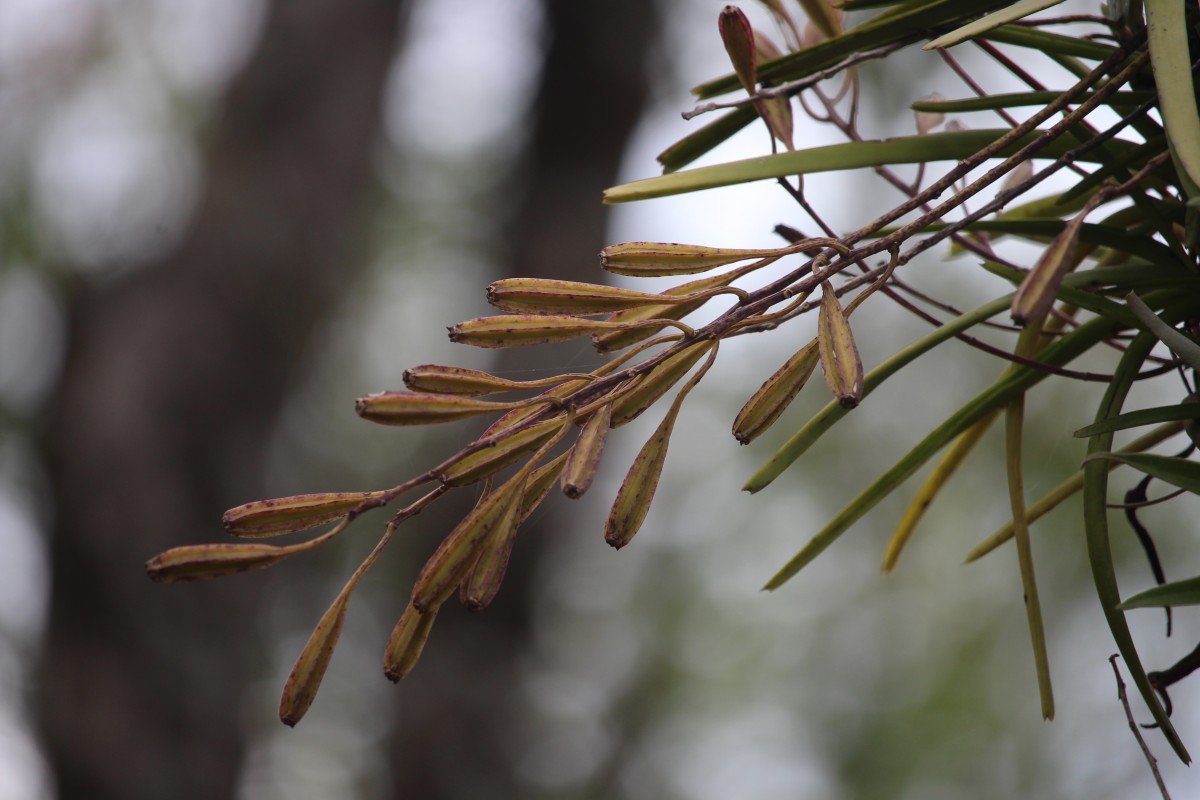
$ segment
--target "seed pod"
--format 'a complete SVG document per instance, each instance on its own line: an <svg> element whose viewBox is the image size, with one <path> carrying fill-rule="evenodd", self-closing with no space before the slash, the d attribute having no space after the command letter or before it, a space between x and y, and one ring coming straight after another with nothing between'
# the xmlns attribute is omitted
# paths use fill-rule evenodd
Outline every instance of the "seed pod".
<svg viewBox="0 0 1200 800"><path fill-rule="evenodd" d="M1024 326L1041 319L1048 313L1055 300L1059 288L1066 273L1076 266L1076 252L1084 219L1091 209L1087 208L1073 218L1045 249L1035 265L1025 277L1014 295L1011 308L1011 315L1016 324Z"/></svg>
<svg viewBox="0 0 1200 800"><path fill-rule="evenodd" d="M631 389L614 401L611 416L611 427L618 427L632 421L662 397L673 386L706 354L711 351L714 342L702 341L687 347L657 365L652 371L642 376L640 381Z"/></svg>
<svg viewBox="0 0 1200 800"><path fill-rule="evenodd" d="M149 577L156 582L181 582L207 579L270 566L295 552L294 548L260 544L221 543L183 546L170 549L150 559L145 566Z"/></svg>
<svg viewBox="0 0 1200 800"><path fill-rule="evenodd" d="M412 392L466 396L477 396L527 388L525 384L500 378L479 370L453 366L431 365L419 365L403 371L403 382Z"/></svg>
<svg viewBox="0 0 1200 800"><path fill-rule="evenodd" d="M605 531L605 542L618 549L629 543L639 530L646 517L664 465L671 434L680 409L689 392L697 385L715 360L718 346L714 343L707 360L677 394L662 421L636 457L619 490L606 522Z"/></svg>
<svg viewBox="0 0 1200 800"><path fill-rule="evenodd" d="M625 309L663 303L661 295L601 285L558 280L527 278L514 278L497 281L488 287L487 302L499 309L518 314L583 316L598 314L606 314Z"/></svg>
<svg viewBox="0 0 1200 800"><path fill-rule="evenodd" d="M250 502L226 511L223 517L223 526L228 533L243 537L269 536L306 530L345 516L364 501L380 496L383 492L342 492L308 494Z"/></svg>
<svg viewBox="0 0 1200 800"><path fill-rule="evenodd" d="M605 247L600 253L601 266L608 271L617 274L636 277L658 277L695 274L740 261L778 256L783 254L780 249L738 249L709 247L685 244L646 242L629 242Z"/></svg>
<svg viewBox="0 0 1200 800"><path fill-rule="evenodd" d="M832 286L827 281L822 284L822 296L818 319L818 348L819 358L826 381L831 391L844 408L854 408L861 401L863 394L863 366L847 319L834 293Z"/></svg>
<svg viewBox="0 0 1200 800"><path fill-rule="evenodd" d="M414 668L422 652L437 615L437 608L423 613L419 612L413 605L409 603L392 632L385 650L384 663L384 674L391 681L398 682Z"/></svg>
<svg viewBox="0 0 1200 800"><path fill-rule="evenodd" d="M576 442L568 453L561 480L562 491L570 498L578 498L589 488L597 473L612 415L612 404L602 407L590 416L582 429Z"/></svg>
<svg viewBox="0 0 1200 800"><path fill-rule="evenodd" d="M755 94L757 84L756 65L757 61L753 30L748 19L740 9L733 5L726 5L722 10L719 17L719 32L735 72L743 88L750 94Z"/></svg>
<svg viewBox="0 0 1200 800"><path fill-rule="evenodd" d="M464 604L471 611L481 611L494 600L505 575L518 529L521 507L525 494L527 477L517 490L508 511L480 543L477 556L463 583Z"/></svg>
<svg viewBox="0 0 1200 800"><path fill-rule="evenodd" d="M565 315L507 315L503 316L479 317L448 328L451 341L489 349L523 346L530 346L568 341L583 336L623 327L606 321L593 321Z"/></svg>
<svg viewBox="0 0 1200 800"><path fill-rule="evenodd" d="M568 453L563 453L548 463L534 470L531 474L526 486L524 496L522 500L519 524L523 524L528 518L546 498L562 473Z"/></svg>
<svg viewBox="0 0 1200 800"><path fill-rule="evenodd" d="M317 624L300 654L285 684L281 698L279 711L280 721L293 728L306 713L316 695L342 630L349 598L357 582L357 574L345 586Z"/></svg>
<svg viewBox="0 0 1200 800"><path fill-rule="evenodd" d="M413 605L423 613L438 606L453 593L479 555L479 546L494 530L515 524L528 471L523 470L503 485L483 498L446 538L427 562L415 583L412 598Z"/></svg>
<svg viewBox="0 0 1200 800"><path fill-rule="evenodd" d="M520 401L504 403L453 396L395 391L385 391L364 396L356 399L356 412L364 419L381 424L400 426L442 423L455 421L483 414L510 410L525 405L530 401Z"/></svg>
<svg viewBox="0 0 1200 800"><path fill-rule="evenodd" d="M772 426L797 395L811 376L819 360L818 341L814 339L790 358L772 375L768 378L742 408L733 424L733 434L740 443L748 444Z"/></svg>
<svg viewBox="0 0 1200 800"><path fill-rule="evenodd" d="M557 417L533 425L501 440L491 446L466 456L446 469L439 477L443 483L453 486L463 486L476 482L496 473L505 467L519 460L521 456L542 445L557 433L565 423L562 417Z"/></svg>

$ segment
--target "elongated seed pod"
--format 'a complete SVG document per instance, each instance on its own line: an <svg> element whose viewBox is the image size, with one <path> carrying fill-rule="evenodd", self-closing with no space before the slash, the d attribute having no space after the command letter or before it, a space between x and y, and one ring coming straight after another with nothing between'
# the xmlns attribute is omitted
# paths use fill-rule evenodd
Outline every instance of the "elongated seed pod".
<svg viewBox="0 0 1200 800"><path fill-rule="evenodd" d="M261 544L227 543L182 546L170 549L150 559L145 566L149 577L156 582L181 582L207 579L267 567L297 551L293 548Z"/></svg>
<svg viewBox="0 0 1200 800"><path fill-rule="evenodd" d="M689 346L659 364L649 373L643 376L639 383L614 401L611 417L611 427L618 427L632 421L657 401L689 371L714 346L712 341L702 341Z"/></svg>
<svg viewBox="0 0 1200 800"><path fill-rule="evenodd" d="M280 701L279 715L282 722L290 727L294 727L306 713L315 697L341 633L350 595L357 582L357 574L345 586L317 624L301 652L285 684Z"/></svg>
<svg viewBox="0 0 1200 800"><path fill-rule="evenodd" d="M363 418L376 423L399 426L446 423L484 414L506 411L523 406L530 401L520 401L505 403L454 396L396 391L388 391L362 396L356 402L356 412Z"/></svg>
<svg viewBox="0 0 1200 800"><path fill-rule="evenodd" d="M520 314L584 316L599 314L607 314L624 309L664 303L660 295L608 286L570 281L530 278L512 278L494 282L488 288L488 303L504 311Z"/></svg>
<svg viewBox="0 0 1200 800"><path fill-rule="evenodd" d="M819 358L827 384L837 400L844 408L852 408L858 405L863 395L863 366L847 319L830 284L826 281L822 285L822 297L818 317L818 346Z"/></svg>
<svg viewBox="0 0 1200 800"><path fill-rule="evenodd" d="M635 277L656 277L689 275L707 271L741 261L766 258L785 254L788 249L742 249L709 247L685 244L649 242L628 242L607 247L600 251L601 266L608 271L617 274Z"/></svg>
<svg viewBox="0 0 1200 800"><path fill-rule="evenodd" d="M582 429L576 442L568 453L561 480L562 491L569 497L578 498L589 488L597 473L600 459L603 452L612 415L612 404L602 407L589 417Z"/></svg>
<svg viewBox="0 0 1200 800"><path fill-rule="evenodd" d="M527 388L526 384L501 378L479 370L460 367L425 364L412 367L403 372L403 381L412 392L467 396L477 396Z"/></svg>
<svg viewBox="0 0 1200 800"><path fill-rule="evenodd" d="M483 348L501 348L537 345L568 341L583 336L615 329L622 329L620 325L611 322L590 320L564 315L528 315L482 316L448 328L451 341Z"/></svg>
<svg viewBox="0 0 1200 800"><path fill-rule="evenodd" d="M518 460L524 455L542 445L551 438L562 428L564 421L562 417L559 417L536 423L525 429L500 440L490 447L480 450L461 459L446 469L439 477L443 483L454 486L464 486L490 476Z"/></svg>
<svg viewBox="0 0 1200 800"><path fill-rule="evenodd" d="M767 379L741 409L733 424L733 434L740 443L748 444L772 426L795 398L813 373L819 360L818 341L814 339L790 358L772 375Z"/></svg>
<svg viewBox="0 0 1200 800"><path fill-rule="evenodd" d="M414 668L423 650L438 613L436 608L423 613L419 612L413 605L409 603L392 632L385 650L384 663L384 672L386 677L393 682L398 682Z"/></svg>
<svg viewBox="0 0 1200 800"><path fill-rule="evenodd" d="M255 537L276 535L309 529L345 516L364 501L380 496L383 492L343 492L308 494L250 502L226 511L223 517L223 526L228 533L243 537Z"/></svg>
<svg viewBox="0 0 1200 800"><path fill-rule="evenodd" d="M521 509L528 477L519 486L507 511L479 544L477 555L465 578L463 593L466 607L473 611L484 610L497 595L507 569L519 525Z"/></svg>
<svg viewBox="0 0 1200 800"><path fill-rule="evenodd" d="M1045 317L1052 306L1065 274L1076 266L1076 255L1084 218L1092 209L1086 208L1074 217L1045 249L1034 266L1024 278L1013 297L1011 311L1013 321L1019 325L1026 326Z"/></svg>

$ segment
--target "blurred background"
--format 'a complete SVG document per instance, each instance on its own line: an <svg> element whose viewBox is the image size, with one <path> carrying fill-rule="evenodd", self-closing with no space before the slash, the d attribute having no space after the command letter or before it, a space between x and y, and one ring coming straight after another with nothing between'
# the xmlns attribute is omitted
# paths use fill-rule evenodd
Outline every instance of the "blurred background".
<svg viewBox="0 0 1200 800"><path fill-rule="evenodd" d="M763 595L757 588L862 486L1003 367L958 344L948 345L879 392L771 489L751 499L739 486L826 398L818 380L767 437L744 449L728 433L733 415L756 386L812 334L805 319L772 335L735 340L684 409L653 511L634 545L617 554L601 540L608 501L659 415L653 412L611 437L604 473L583 500L551 499L523 534L499 600L485 614L443 613L419 667L398 687L380 676L381 650L423 560L473 499L455 494L408 525L356 594L342 641L312 711L294 731L276 722L278 692L311 628L380 531L368 517L332 546L272 569L205 584L153 586L141 564L166 547L219 539L222 510L253 499L307 492L385 488L425 469L472 439L474 428L384 429L355 418L354 397L399 386L405 366L449 362L523 378L599 365L587 346L493 355L450 345L443 326L487 312L482 287L505 275L601 280L594 253L608 242L641 239L771 247L776 223L814 227L777 188L764 184L607 210L598 200L605 186L658 173L653 155L687 131L688 87L728 69L715 24L722 4L705 0L305 0L5 0L0 15L0 798L322 800L328 798L871 798L1152 797L1156 789L1124 719L1107 657L1114 649L1092 593L1074 502L1037 525L1035 541L1060 712L1052 725L1041 722L1015 557L1008 549L964 568L963 554L1008 517L994 434L932 511L894 576L879 576L879 557L903 499L884 504L782 591ZM1077 466L1083 447L1066 436L1089 419L1093 387L1041 390L1030 403L1031 433L1029 496L1039 496ZM864 133L912 133L910 102L929 93L968 94L928 57L913 52L864 73ZM852 228L899 199L867 174L808 179L808 195L838 230ZM882 303L854 319L868 367L926 328ZM1197 572L1189 544L1169 535L1193 527L1197 508L1175 503L1145 511L1171 579ZM909 279L965 305L993 291L962 259L913 264ZM1164 640L1161 613L1134 617L1150 669L1172 664L1200 639L1196 618L1177 611L1175 636ZM1200 784L1153 732L1148 735L1177 798L1200 793ZM1173 692L1181 736L1199 748L1198 687L1185 682ZM1115 527L1125 586L1148 586L1149 571L1122 523ZM767 152L766 133L755 127L708 157L715 161ZM796 140L804 147L838 140L836 134L804 119Z"/></svg>

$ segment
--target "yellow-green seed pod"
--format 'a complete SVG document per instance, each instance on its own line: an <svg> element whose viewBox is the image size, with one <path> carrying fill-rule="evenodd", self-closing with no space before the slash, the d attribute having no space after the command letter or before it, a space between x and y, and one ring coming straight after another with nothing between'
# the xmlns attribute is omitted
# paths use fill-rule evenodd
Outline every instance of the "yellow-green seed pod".
<svg viewBox="0 0 1200 800"><path fill-rule="evenodd" d="M538 345L568 341L583 336L622 328L612 322L588 320L566 315L507 315L501 316L481 317L463 322L449 328L450 339L454 342L485 348L501 348Z"/></svg>
<svg viewBox="0 0 1200 800"><path fill-rule="evenodd" d="M505 575L517 533L522 503L525 495L527 478L519 487L507 512L479 544L478 553L463 582L463 592L464 604L469 610L478 611L487 607L496 596Z"/></svg>
<svg viewBox="0 0 1200 800"><path fill-rule="evenodd" d="M1075 267L1080 233L1084 219L1091 209L1086 209L1072 219L1045 249L1035 265L1024 278L1013 297L1011 313L1014 322L1019 325L1026 326L1045 317L1054 303L1059 288L1066 273Z"/></svg>
<svg viewBox="0 0 1200 800"><path fill-rule="evenodd" d="M827 281L822 283L822 296L818 317L818 347L819 359L827 384L837 400L844 408L854 408L861 401L863 394L863 365L853 338L849 322L838 301L831 285Z"/></svg>
<svg viewBox="0 0 1200 800"><path fill-rule="evenodd" d="M562 473L561 484L563 493L572 498L577 498L587 491L596 476L612 418L612 404L603 406L590 416L581 431L577 440L569 452Z"/></svg>
<svg viewBox="0 0 1200 800"><path fill-rule="evenodd" d="M427 364L415 366L403 371L403 381L412 392L466 396L478 396L527 388L526 384L497 377L482 371L468 368Z"/></svg>
<svg viewBox="0 0 1200 800"><path fill-rule="evenodd" d="M365 501L380 496L383 492L342 492L308 494L250 502L226 511L223 517L223 526L228 533L243 537L255 537L276 535L304 530L341 518Z"/></svg>
<svg viewBox="0 0 1200 800"><path fill-rule="evenodd" d="M494 282L487 289L487 299L491 305L505 311L520 314L582 316L611 313L624 309L664 303L661 295L601 285L568 281L531 278L512 278Z"/></svg>
<svg viewBox="0 0 1200 800"><path fill-rule="evenodd" d="M453 486L464 486L486 478L518 460L524 455L542 445L556 434L565 423L563 417L556 417L530 426L497 442L492 446L468 455L446 469L439 477L443 483Z"/></svg>
<svg viewBox="0 0 1200 800"><path fill-rule="evenodd" d="M659 364L650 372L642 377L637 384L614 401L611 416L611 427L618 427L632 421L662 397L673 386L705 355L711 351L714 342L702 341L689 346Z"/></svg>
<svg viewBox="0 0 1200 800"><path fill-rule="evenodd" d="M495 528L512 522L518 512L527 473L519 473L506 483L483 498L479 503L450 533L427 562L414 585L412 603L423 613L437 606L452 594L479 555L479 546Z"/></svg>
<svg viewBox="0 0 1200 800"><path fill-rule="evenodd" d="M506 411L523 406L527 401L504 403L454 396L396 391L386 391L360 397L356 401L356 411L360 417L381 424L400 426L432 424L450 422L484 414Z"/></svg>
<svg viewBox="0 0 1200 800"><path fill-rule="evenodd" d="M183 546L170 549L150 559L145 566L149 577L156 582L182 582L207 579L267 567L297 551L293 548L261 544L220 543Z"/></svg>
<svg viewBox="0 0 1200 800"><path fill-rule="evenodd" d="M522 500L519 524L523 524L528 518L546 498L562 473L568 454L564 452L548 463L534 470L531 474L526 486L524 496Z"/></svg>
<svg viewBox="0 0 1200 800"><path fill-rule="evenodd" d="M786 252L779 249L742 249L709 247L697 245L651 242L628 242L605 247L600 253L601 266L608 271L617 274L635 277L656 277L689 275L707 271L741 261L779 256Z"/></svg>
<svg viewBox="0 0 1200 800"><path fill-rule="evenodd" d="M413 605L409 604L392 632L385 650L384 663L384 674L391 681L398 682L408 674L415 666L420 657L436 618L437 612L436 608L424 613L419 612Z"/></svg>
<svg viewBox="0 0 1200 800"><path fill-rule="evenodd" d="M317 624L300 654L285 684L280 701L279 715L282 722L289 726L295 726L306 713L316 695L342 630L349 598L357 581L357 574L345 586Z"/></svg>
<svg viewBox="0 0 1200 800"><path fill-rule="evenodd" d="M733 434L740 443L748 444L771 427L795 398L813 373L819 360L818 341L815 339L790 358L772 375L768 378L742 408L733 422Z"/></svg>

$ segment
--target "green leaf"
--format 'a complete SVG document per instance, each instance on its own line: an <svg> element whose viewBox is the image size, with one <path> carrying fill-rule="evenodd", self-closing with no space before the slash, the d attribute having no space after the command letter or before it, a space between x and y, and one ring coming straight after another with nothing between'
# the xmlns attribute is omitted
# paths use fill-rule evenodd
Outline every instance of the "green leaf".
<svg viewBox="0 0 1200 800"><path fill-rule="evenodd" d="M1109 452L1090 453L1088 459L1112 460L1131 466L1137 470L1195 494L1200 494L1200 462L1184 458L1151 454L1120 454Z"/></svg>
<svg viewBox="0 0 1200 800"><path fill-rule="evenodd" d="M1117 608L1123 610L1139 608L1164 607L1200 605L1200 576L1192 578L1164 584L1139 593L1120 603Z"/></svg>
<svg viewBox="0 0 1200 800"><path fill-rule="evenodd" d="M1067 36L1022 26L1007 25L990 31L981 37L990 41L1024 47L1051 55L1074 57L1100 61L1108 58L1115 50L1114 46L1074 36Z"/></svg>
<svg viewBox="0 0 1200 800"><path fill-rule="evenodd" d="M1163 321L1135 294L1131 293L1125 297L1129 308L1146 329L1166 345L1181 359L1194 370L1200 370L1200 345L1173 327Z"/></svg>
<svg viewBox="0 0 1200 800"><path fill-rule="evenodd" d="M1188 40L1189 30L1185 14L1185 3L1178 0L1145 0L1146 27L1155 82L1160 99L1160 110L1174 156L1193 185L1200 184L1200 114L1197 110Z"/></svg>
<svg viewBox="0 0 1200 800"><path fill-rule="evenodd" d="M1017 367L951 415L882 476L860 493L800 550L792 559L769 580L764 589L773 590L784 584L831 544L880 501L889 494L941 449L977 421L998 409L1045 378L1049 373L1026 367ZM1064 364L1114 334L1117 324L1103 318L1095 318L1062 337L1036 354L1037 360L1054 365ZM782 469L770 465L776 476Z"/></svg>
<svg viewBox="0 0 1200 800"><path fill-rule="evenodd" d="M758 115L752 106L747 105L736 109L717 118L669 147L658 155L657 159L666 173L671 173L694 161L727 140L757 119Z"/></svg>
<svg viewBox="0 0 1200 800"><path fill-rule="evenodd" d="M1176 405L1164 406L1128 412L1085 427L1075 431L1074 436L1080 438L1086 438L1094 435L1165 422L1200 418L1200 402L1187 402Z"/></svg>
<svg viewBox="0 0 1200 800"><path fill-rule="evenodd" d="M1064 0L1021 0L1007 7L994 12L963 26L928 43L923 49L930 50L948 47L977 36L999 26L1021 19L1032 14L1060 4Z"/></svg>
<svg viewBox="0 0 1200 800"><path fill-rule="evenodd" d="M610 188L604 194L604 203L619 203L688 193L713 188L795 175L906 163L923 163L966 159L1007 133L1003 128L947 132L844 143L736 161L640 180ZM1060 139L1049 143L1038 152L1037 158L1057 158L1074 145ZM1002 149L996 157L1010 156L1041 134L1035 131ZM1112 147L1134 146L1129 142L1112 141ZM1097 156L1085 155L1080 160L1087 161Z"/></svg>

